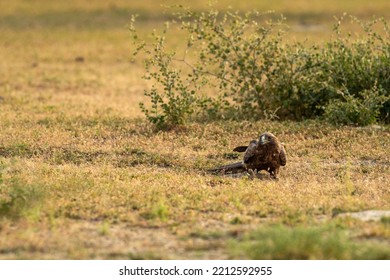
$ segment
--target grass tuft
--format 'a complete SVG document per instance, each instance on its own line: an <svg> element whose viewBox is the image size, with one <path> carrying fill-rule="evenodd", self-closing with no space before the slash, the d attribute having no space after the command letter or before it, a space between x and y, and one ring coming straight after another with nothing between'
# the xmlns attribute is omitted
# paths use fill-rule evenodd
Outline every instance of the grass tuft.
<svg viewBox="0 0 390 280"><path fill-rule="evenodd" d="M17 178L13 178L10 180L3 180L0 173L0 217L9 218L7 219L16 220L22 218L30 218L34 219L39 218L41 205L43 201L44 197L44 192L42 187L38 185L30 185L25 183Z"/></svg>
<svg viewBox="0 0 390 280"><path fill-rule="evenodd" d="M263 228L249 234L240 242L234 242L231 247L234 256L239 258L262 259L274 259L278 260L287 259L298 259L302 260L319 259L390 259L390 249L350 239L345 231L328 226L317 226L313 227L300 226L293 228L282 226L272 226Z"/></svg>

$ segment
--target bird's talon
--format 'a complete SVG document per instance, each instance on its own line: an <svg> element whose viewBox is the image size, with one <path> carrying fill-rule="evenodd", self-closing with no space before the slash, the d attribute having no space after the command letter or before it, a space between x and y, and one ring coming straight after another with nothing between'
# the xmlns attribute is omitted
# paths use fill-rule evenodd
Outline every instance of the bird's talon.
<svg viewBox="0 0 390 280"><path fill-rule="evenodd" d="M252 181L256 176L256 175L254 171L255 170L249 169L248 170L249 177Z"/></svg>

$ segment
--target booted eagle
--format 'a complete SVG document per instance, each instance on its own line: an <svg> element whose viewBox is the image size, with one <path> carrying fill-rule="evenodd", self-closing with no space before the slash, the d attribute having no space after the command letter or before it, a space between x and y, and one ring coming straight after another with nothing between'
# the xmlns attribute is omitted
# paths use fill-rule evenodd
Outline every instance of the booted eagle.
<svg viewBox="0 0 390 280"><path fill-rule="evenodd" d="M214 173L231 174L246 172L255 177L256 173L262 170L267 170L270 174L271 178L276 179L279 171L280 166L285 166L287 159L285 150L283 146L273 134L268 132L265 132L259 136L259 140L252 140L248 146L238 146L232 151L239 152L245 152L242 162L235 163L219 167L209 170L209 171Z"/></svg>

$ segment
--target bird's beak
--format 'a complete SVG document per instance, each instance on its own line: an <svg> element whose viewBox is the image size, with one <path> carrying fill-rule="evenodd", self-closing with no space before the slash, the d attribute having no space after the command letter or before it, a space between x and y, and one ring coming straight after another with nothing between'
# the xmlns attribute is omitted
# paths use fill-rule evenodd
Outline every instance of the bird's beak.
<svg viewBox="0 0 390 280"><path fill-rule="evenodd" d="M264 145L270 142L271 141L265 140L261 140L260 143L262 145Z"/></svg>
<svg viewBox="0 0 390 280"><path fill-rule="evenodd" d="M263 145L264 145L270 142L267 138L263 136L263 137L260 138L260 144Z"/></svg>

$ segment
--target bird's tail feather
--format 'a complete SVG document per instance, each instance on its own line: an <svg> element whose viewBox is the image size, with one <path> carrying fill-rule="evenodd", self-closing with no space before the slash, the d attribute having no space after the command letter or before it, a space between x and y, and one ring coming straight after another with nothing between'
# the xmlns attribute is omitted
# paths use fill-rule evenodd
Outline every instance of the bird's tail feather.
<svg viewBox="0 0 390 280"><path fill-rule="evenodd" d="M243 172L246 170L242 162L239 162L235 163L218 167L217 167L213 169L209 169L208 171L214 173L221 173L226 174L239 173Z"/></svg>

